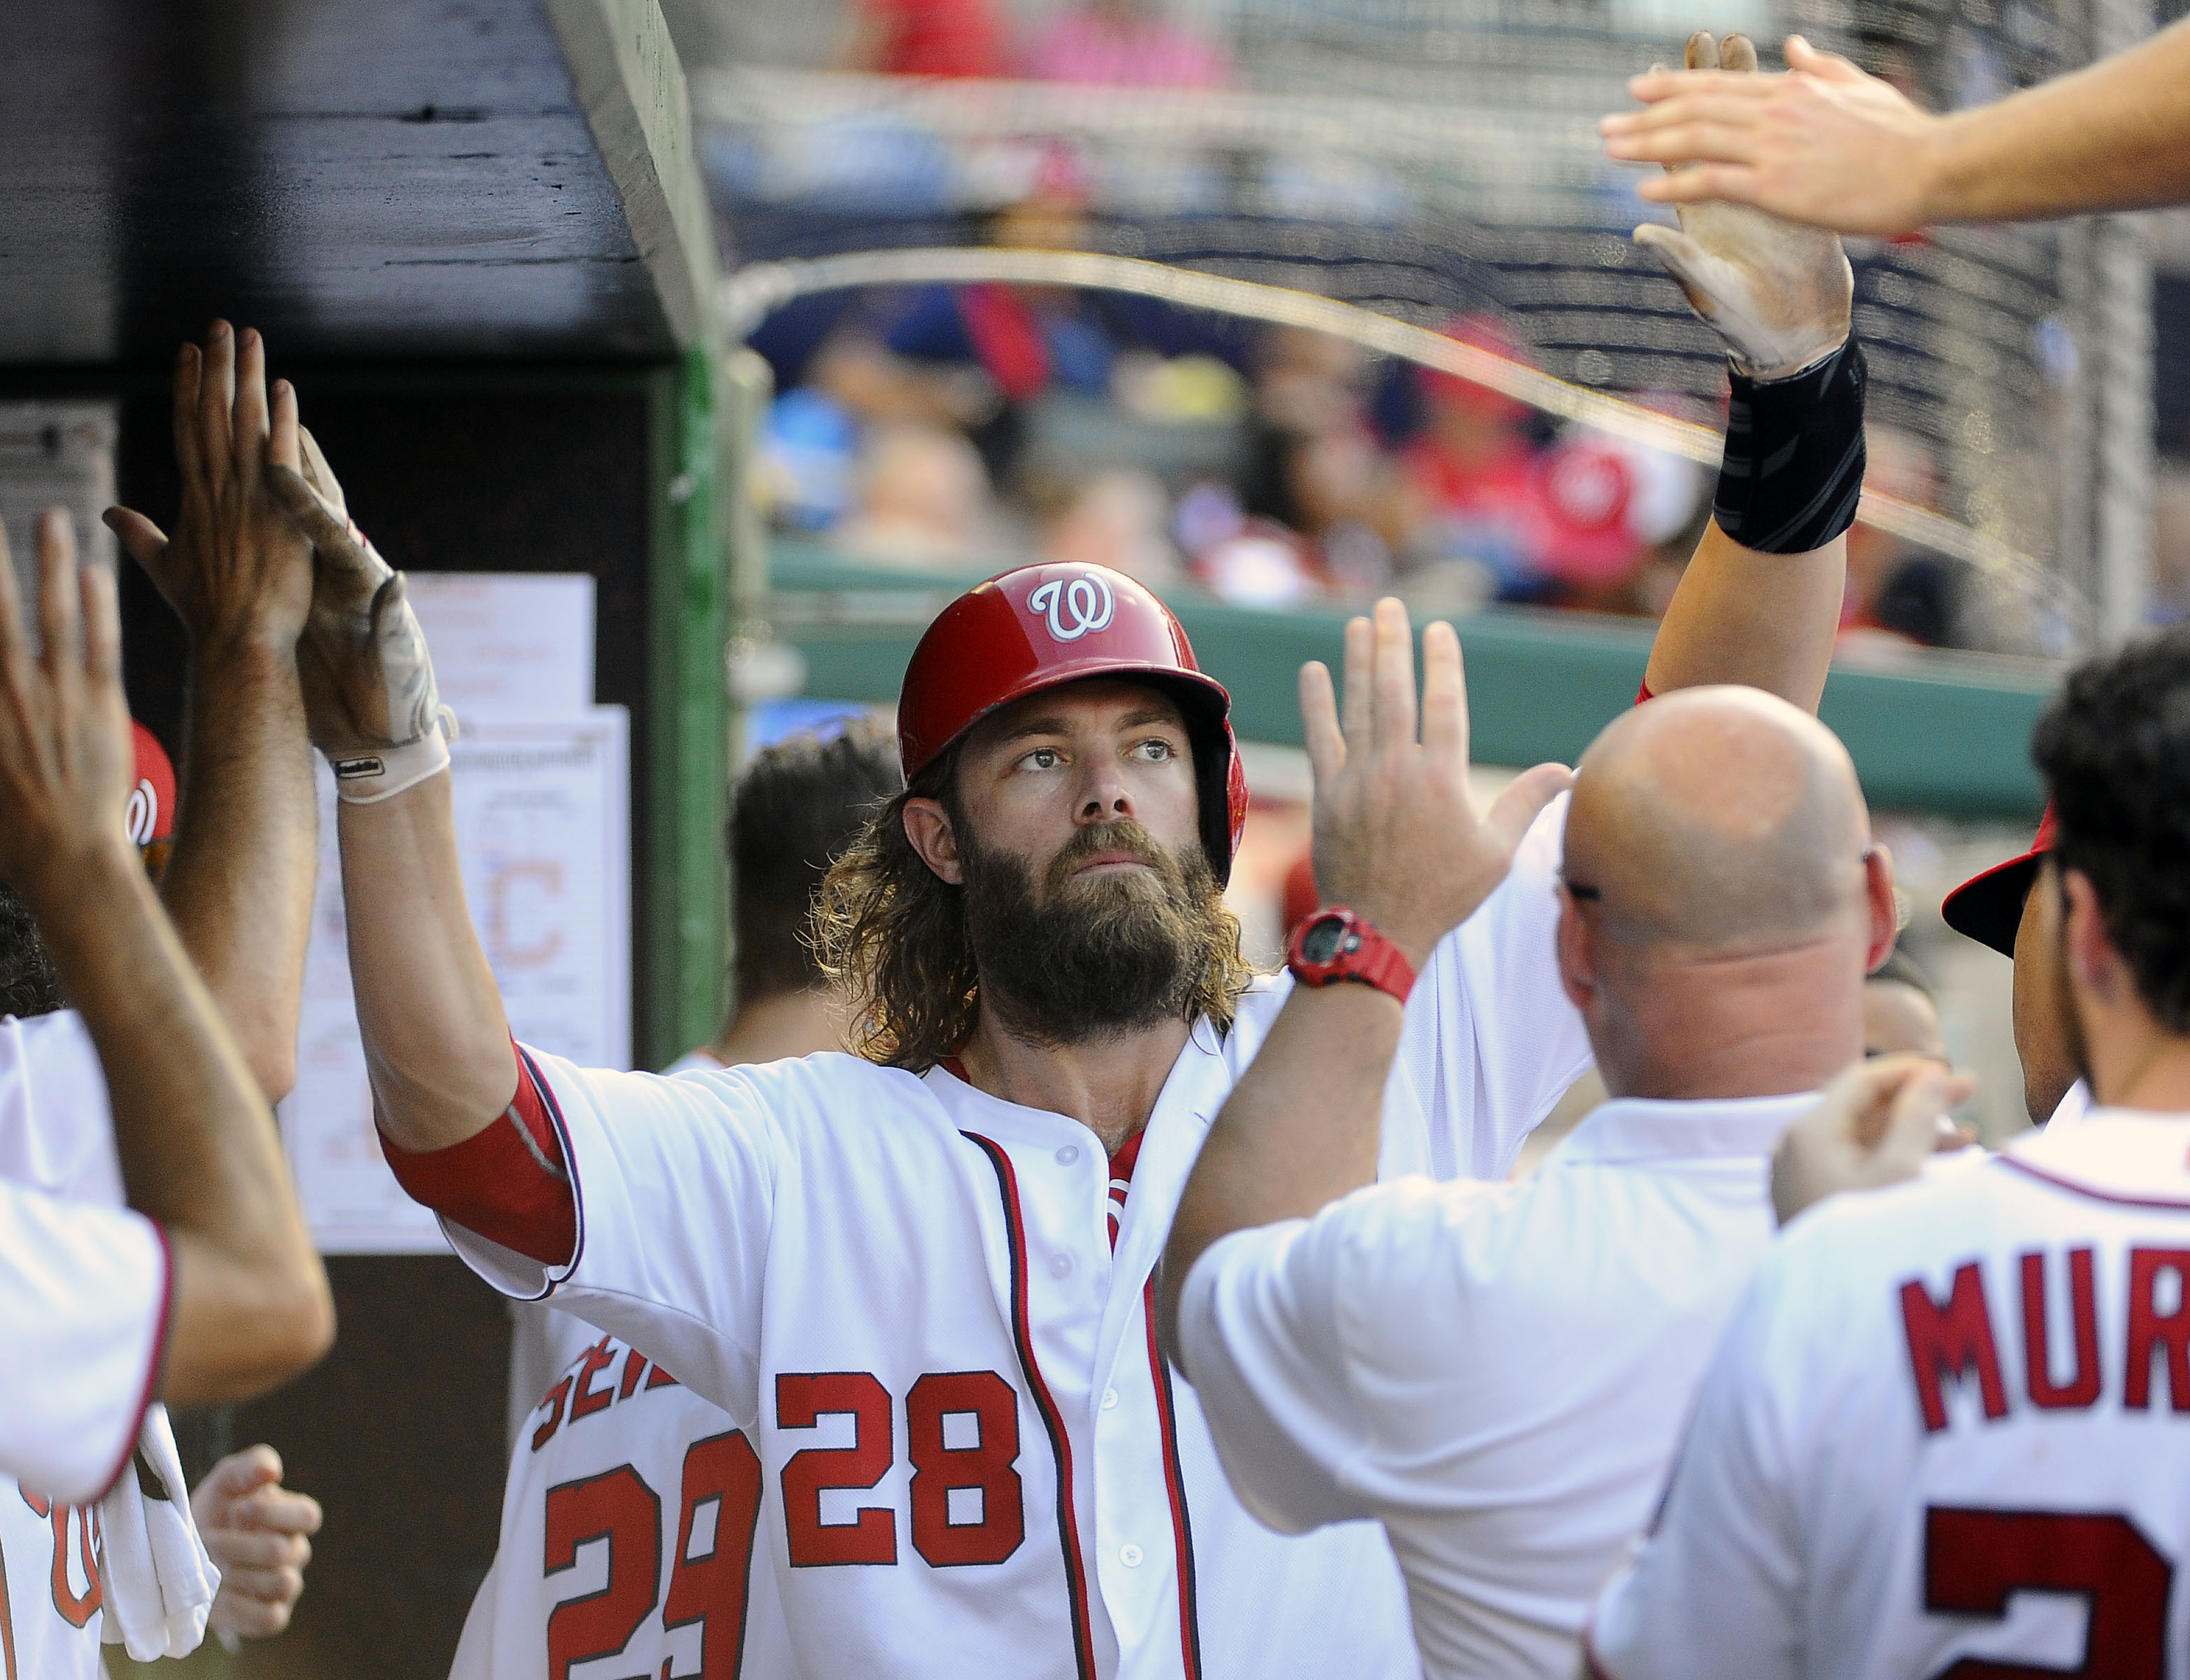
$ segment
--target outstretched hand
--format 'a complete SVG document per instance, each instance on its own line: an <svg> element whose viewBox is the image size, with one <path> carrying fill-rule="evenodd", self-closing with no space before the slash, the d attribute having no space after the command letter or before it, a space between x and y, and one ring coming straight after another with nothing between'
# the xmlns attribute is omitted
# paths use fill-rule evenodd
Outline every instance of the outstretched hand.
<svg viewBox="0 0 2190 1680"><path fill-rule="evenodd" d="M1683 198L1677 201L1678 229L1648 223L1635 229L1634 240L1653 252L1680 284L1692 307L1724 342L1744 372L1761 379L1785 377L1825 355L1847 340L1852 320L1852 274L1836 235L1797 225L1742 205ZM1688 71L1710 75L1736 88L1757 84L1756 48L1745 35L1728 35L1722 43L1700 31L1686 43ZM1667 162L1668 182L1699 172L1686 163Z"/></svg>
<svg viewBox="0 0 2190 1680"><path fill-rule="evenodd" d="M1405 606L1395 599L1379 601L1372 620L1356 618L1347 626L1343 723L1326 666L1312 661L1301 671L1300 700L1313 780L1313 860L1318 887L1326 902L1345 905L1371 922L1420 968L1439 939L1475 910L1506 876L1519 842L1537 814L1570 781L1570 771L1558 764L1540 764L1518 778L1486 812L1478 813L1469 786L1468 718L1460 644L1450 624L1433 622L1424 634L1419 734L1412 633Z"/></svg>
<svg viewBox="0 0 2190 1680"><path fill-rule="evenodd" d="M1965 1146L1972 1140L1946 1120L1948 1110L1970 1096L1974 1081L1929 1058L1903 1053L1863 1062L1842 1073L1826 1087L1818 1105L1790 1127L1773 1155L1771 1192L1781 1225L1819 1200L1845 1191L1875 1189L1914 1178L1933 1152Z"/></svg>
<svg viewBox="0 0 2190 1680"><path fill-rule="evenodd" d="M1889 83L1865 73L1843 57L1818 51L1798 35L1785 42L1786 74L1744 76L1694 63L1686 73L1656 69L1630 82L1629 92L1648 108L1608 116L1599 122L1608 155L1618 161L1664 163L1671 173L1639 186L1642 197L1661 202L1698 205L1710 201L1749 206L1778 218L1849 234L1901 235L1926 222L1930 168L1944 119L1924 112Z"/></svg>
<svg viewBox="0 0 2190 1680"><path fill-rule="evenodd" d="M104 564L78 569L72 525L65 511L49 508L37 521L37 542L41 584L37 610L38 653L27 647L21 605L4 532L0 532L0 877L21 891L36 912L50 908L56 895L91 892L98 865L139 869L124 822L133 755L120 673L120 632L114 576Z"/></svg>
<svg viewBox="0 0 2190 1680"><path fill-rule="evenodd" d="M445 764L439 735L455 739L454 719L441 705L423 633L408 600L403 576L388 564L348 517L345 497L324 456L307 432L298 471L278 466L268 471L269 487L280 507L318 554L317 577L298 654L310 737L344 778L351 766L370 761L385 765L366 779L386 780L388 792L411 784L390 756L425 746Z"/></svg>
<svg viewBox="0 0 2190 1680"><path fill-rule="evenodd" d="M185 343L179 355L173 387L173 429L183 489L179 513L172 538L142 513L118 507L107 509L104 520L177 613L201 651L251 644L288 656L297 643L312 590L311 549L269 497L265 478L269 464L294 468L301 461L296 394L285 380L267 388L264 342L254 330L235 333L225 321L214 322L204 348Z"/></svg>

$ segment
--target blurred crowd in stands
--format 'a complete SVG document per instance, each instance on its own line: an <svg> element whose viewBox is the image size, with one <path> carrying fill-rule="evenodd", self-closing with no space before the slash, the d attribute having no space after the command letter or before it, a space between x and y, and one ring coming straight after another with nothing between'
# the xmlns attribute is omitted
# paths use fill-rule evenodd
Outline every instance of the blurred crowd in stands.
<svg viewBox="0 0 2190 1680"><path fill-rule="evenodd" d="M763 449L760 493L778 530L813 536L848 559L928 571L993 569L1032 554L1115 565L1166 593L1187 587L1236 604L1276 608L1364 601L1394 589L1423 610L1460 612L1494 601L1654 617L1665 608L1709 512L1711 474L1695 463L1543 415L1495 391L1302 329L1264 327L1149 300L1070 288L979 284L891 288L786 313L755 337L779 380ZM1951 644L1959 584L1951 565L1862 526L1851 536L1850 641ZM998 243L1071 247L1078 205L1064 183L998 215L990 235ZM1932 468L1920 440L1881 429L1872 437L1873 479L1919 504L1932 501ZM1450 336L1518 360L1527 353L1487 315L1450 321ZM1715 425L1688 397L1642 394L1642 401Z"/></svg>
<svg viewBox="0 0 2190 1680"><path fill-rule="evenodd" d="M1450 614L1496 601L1654 617L1665 608L1709 512L1711 475L1694 463L1548 417L1496 392L1302 330L1274 328L1115 292L990 283L889 288L806 299L774 316L752 338L776 377L759 489L778 530L811 535L847 558L929 571L996 569L1034 554L1115 565L1163 591L1194 589L1240 605L1356 604L1395 590L1420 610ZM854 0L838 67L923 77L995 77L1181 89L1237 85L1228 53L1155 0L1095 0L1026 14L1001 0ZM1877 646L1955 644L1968 582L1949 563L1861 526L1852 535L1847 639ZM1013 201L975 217L962 242L1057 251L1105 249L1091 182L1069 143L1051 142ZM1881 429L1872 437L1873 481L1924 506L1938 502L1934 462L1921 440ZM1528 348L1495 315L1456 315L1443 330L1474 346L1526 362ZM1639 392L1637 400L1713 426L1720 419L1686 394Z"/></svg>

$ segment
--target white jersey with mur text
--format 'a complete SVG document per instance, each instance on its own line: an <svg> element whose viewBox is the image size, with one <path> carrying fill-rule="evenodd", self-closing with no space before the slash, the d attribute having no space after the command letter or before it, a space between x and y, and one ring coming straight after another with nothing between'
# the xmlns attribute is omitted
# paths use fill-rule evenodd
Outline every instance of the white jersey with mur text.
<svg viewBox="0 0 2190 1680"><path fill-rule="evenodd" d="M0 1019L0 1342L8 1351L0 1365L0 1680L78 1680L99 1675L102 1605L95 1501L127 1464L152 1395L168 1305L168 1268L164 1239L154 1223L125 1207L104 1072L80 1016L64 1011L26 1020Z"/></svg>
<svg viewBox="0 0 2190 1680"><path fill-rule="evenodd" d="M1614 1680L1738 1674L1760 1680L1920 1680L1938 1675L2190 1676L2190 1118L2096 1109L2074 1128L2028 1135L1989 1161L1881 1192L1835 1198L1796 1221L1762 1269L1706 1376L1655 1533L1599 1599L1590 1642L1596 1670Z"/></svg>
<svg viewBox="0 0 2190 1680"><path fill-rule="evenodd" d="M627 1345L597 1331L536 1406L516 1445L505 1494L499 1554L474 1600L451 1671L451 1680L532 1680L532 1677L646 1676L649 1680L777 1680L794 1675L773 1575L751 1568L762 1493L759 1460L729 1418Z"/></svg>
<svg viewBox="0 0 2190 1680"><path fill-rule="evenodd" d="M671 1078L584 1070L542 1054L525 1058L568 1162L580 1219L572 1262L551 1269L451 1227L458 1252L507 1292L553 1299L660 1360L746 1433L761 1472L754 1569L773 1575L798 1672L1159 1680L1159 1677L1408 1677L1418 1671L1400 1579L1382 1531L1369 1522L1281 1537L1251 1518L1224 1478L1194 1392L1158 1354L1148 1314L1154 1271L1202 1137L1280 1007L1280 985L1251 992L1228 1034L1197 1023L1155 1104L1118 1209L1102 1144L1076 1121L991 1098L939 1067L921 1076L835 1055ZM1588 1063L1586 1039L1558 984L1552 951L1562 800L1539 819L1506 884L1438 949L1410 1002L1402 1054L1386 1098L1381 1170L1503 1176L1525 1136Z"/></svg>

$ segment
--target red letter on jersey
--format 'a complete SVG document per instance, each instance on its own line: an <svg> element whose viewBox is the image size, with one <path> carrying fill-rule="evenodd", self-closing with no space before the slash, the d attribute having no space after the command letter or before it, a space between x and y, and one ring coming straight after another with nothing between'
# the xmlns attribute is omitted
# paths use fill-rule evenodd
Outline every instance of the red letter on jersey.
<svg viewBox="0 0 2190 1680"><path fill-rule="evenodd" d="M823 1524L820 1495L828 1489L872 1489L888 1472L894 1460L891 1398L875 1376L862 1372L803 1374L781 1373L777 1376L778 1427L786 1429L814 1427L821 1414L849 1413L854 1419L854 1444L843 1449L807 1449L791 1456L781 1472L789 1560L793 1568L848 1564L894 1564L896 1560L895 1512L889 1507L861 1507L852 1524Z"/></svg>
<svg viewBox="0 0 2190 1680"><path fill-rule="evenodd" d="M1974 1366L1987 1418L2004 1416L2007 1405L1978 1263L1973 1261L1957 1269L1949 1299L1943 1307L1934 1302L1921 1280L1904 1282L1900 1295L1913 1375L1927 1431L1943 1430L1948 1423L1943 1379L1964 1377Z"/></svg>
<svg viewBox="0 0 2190 1680"><path fill-rule="evenodd" d="M701 1623L701 1662L696 1680L735 1680L741 1662L752 1545L762 1496L762 1472L757 1456L743 1434L735 1431L695 1441L688 1450L682 1468L682 1511L663 1615L664 1631ZM713 1537L708 1552L698 1557L689 1555L697 1510L710 1501L716 1502Z"/></svg>
<svg viewBox="0 0 2190 1680"><path fill-rule="evenodd" d="M2086 1409L2096 1400L2101 1387L2092 1248L2082 1247L2068 1251L2071 1320L2075 1353L2074 1375L2066 1384L2055 1384L2051 1376L2043 1252L2029 1251L2020 1257L2027 1382L2031 1399L2039 1407L2051 1409Z"/></svg>
<svg viewBox="0 0 2190 1680"><path fill-rule="evenodd" d="M2127 1354L2124 1407L2148 1410L2153 1353L2164 1350L2172 1410L2190 1412L2190 1250L2131 1249ZM2176 1280L2176 1300L2172 1312L2161 1314L2157 1297L2159 1276L2171 1271Z"/></svg>
<svg viewBox="0 0 2190 1680"><path fill-rule="evenodd" d="M599 1591L565 1601L550 1614L547 1628L549 1680L568 1680L571 1666L622 1652L638 1627L654 1611L660 1592L661 1510L658 1496L627 1463L599 1476L553 1486L545 1501L544 1575L550 1575L574 1566L581 1545L604 1538L609 1543L607 1582Z"/></svg>
<svg viewBox="0 0 2190 1680"><path fill-rule="evenodd" d="M1024 1540L1024 1500L1020 1477L1013 1467L1018 1455L1019 1433L1016 1393L1000 1375L991 1371L924 1374L907 1393L908 1456L915 1471L911 1482L912 1544L928 1563L937 1567L999 1563L1013 1554ZM955 1448L946 1445L946 1417L970 1416L976 1433L973 1444ZM981 1503L979 1518L955 1523L950 1514L950 1494L977 1491Z"/></svg>
<svg viewBox="0 0 2190 1680"><path fill-rule="evenodd" d="M612 1339L604 1335L599 1342L589 1348L577 1372L569 1409L569 1421L573 1423L582 1418L608 1408L614 1396L609 1388L596 1389L592 1387L592 1377L604 1371L613 1362Z"/></svg>

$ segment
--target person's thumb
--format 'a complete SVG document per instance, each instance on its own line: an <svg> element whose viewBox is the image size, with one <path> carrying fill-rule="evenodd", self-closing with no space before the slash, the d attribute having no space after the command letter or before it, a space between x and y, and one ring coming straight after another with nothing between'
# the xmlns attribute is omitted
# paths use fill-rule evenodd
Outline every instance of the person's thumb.
<svg viewBox="0 0 2190 1680"><path fill-rule="evenodd" d="M1867 79L1864 71L1842 55L1818 51L1801 35L1790 35L1784 43L1784 55L1789 71L1810 74L1824 80L1842 82L1859 82Z"/></svg>
<svg viewBox="0 0 2190 1680"><path fill-rule="evenodd" d="M1547 804L1571 785L1573 773L1566 765L1546 762L1524 771L1503 790L1484 816L1483 828L1505 854L1512 851Z"/></svg>
<svg viewBox="0 0 2190 1680"><path fill-rule="evenodd" d="M1715 321L1720 311L1720 300L1728 278L1725 264L1681 230L1654 222L1637 226L1632 236L1636 243L1650 250L1682 287L1692 306L1705 321Z"/></svg>
<svg viewBox="0 0 2190 1680"><path fill-rule="evenodd" d="M107 508L101 518L133 560L157 580L158 568L169 546L168 539L148 517L128 508L117 506Z"/></svg>

